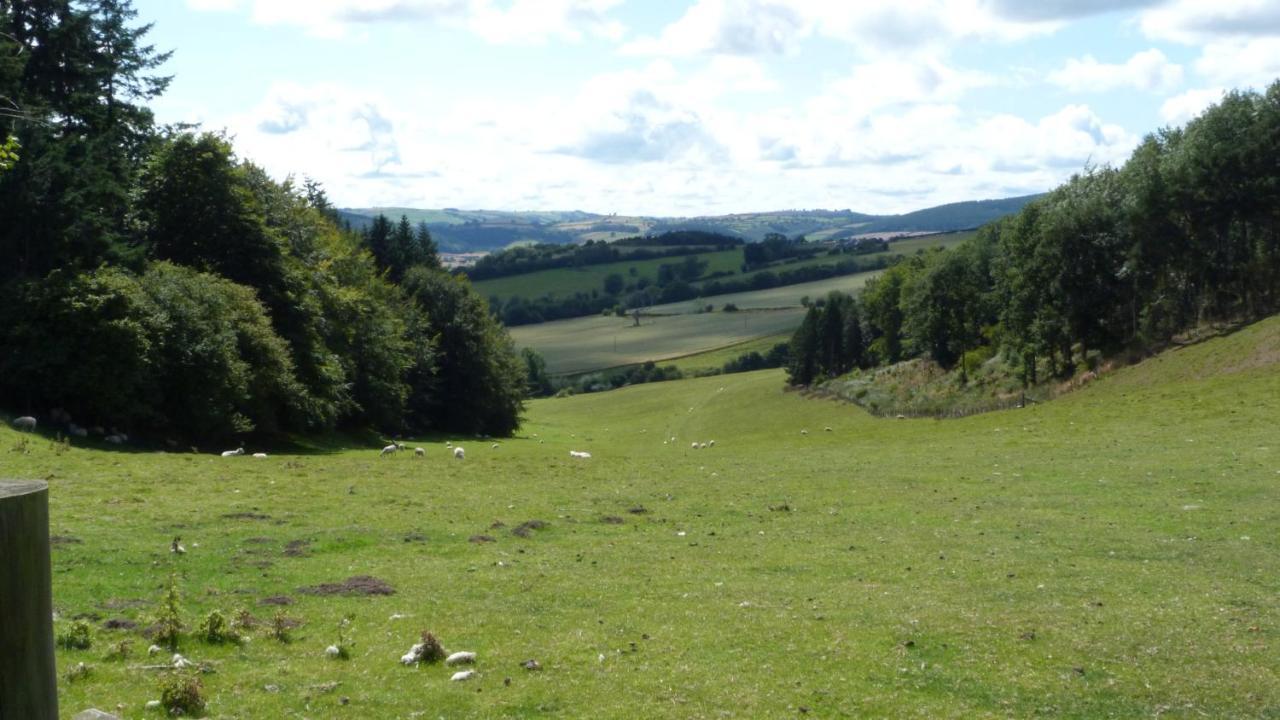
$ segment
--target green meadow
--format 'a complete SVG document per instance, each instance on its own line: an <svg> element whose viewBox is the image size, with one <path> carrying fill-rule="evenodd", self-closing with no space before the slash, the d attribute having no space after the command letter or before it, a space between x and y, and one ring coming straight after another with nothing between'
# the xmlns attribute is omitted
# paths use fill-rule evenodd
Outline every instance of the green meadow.
<svg viewBox="0 0 1280 720"><path fill-rule="evenodd" d="M85 662L88 674L59 682L64 717L92 706L144 718L162 675L142 633L172 572L177 577L189 626L215 608L268 620L278 611L299 623L285 645L259 627L240 645L210 645L184 634L179 652L208 670L201 677L211 717L227 718L774 718L778 717L1059 718L1259 718L1280 716L1280 371L1280 317L1112 373L1052 403L954 421L876 420L854 407L785 392L780 370L646 385L615 392L532 402L519 437L504 441L437 437L408 440L427 452L379 457L377 443L339 442L275 452L265 459L197 453L66 447L45 437L0 430L3 475L49 480L57 630L79 616L94 625L92 648L58 651L60 673ZM397 663L425 629L451 649L477 652L476 679L450 683L451 668ZM395 591L389 595L314 594L314 588L360 576L376 577ZM325 657L346 616L349 660ZM107 650L124 639L133 645L125 659L106 660ZM452 459L446 439L466 448L465 460ZM169 552L177 535L187 554Z"/></svg>

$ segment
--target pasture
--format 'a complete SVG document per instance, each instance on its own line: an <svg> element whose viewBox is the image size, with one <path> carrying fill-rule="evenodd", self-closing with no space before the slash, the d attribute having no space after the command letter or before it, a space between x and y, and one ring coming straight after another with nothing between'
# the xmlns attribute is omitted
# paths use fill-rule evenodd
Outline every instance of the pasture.
<svg viewBox="0 0 1280 720"><path fill-rule="evenodd" d="M652 361L659 362L722 348L758 338L790 332L801 323L804 311L798 307L757 312L682 314L643 317L638 328L632 319L613 316L592 316L516 327L509 331L517 347L533 347L546 359L548 372L555 374L571 374Z"/></svg>
<svg viewBox="0 0 1280 720"><path fill-rule="evenodd" d="M171 570L178 575L188 623L217 608L269 618L278 610L302 623L284 645L259 630L243 645L214 646L184 636L180 652L214 671L202 676L211 717L407 718L1146 717L1276 717L1280 707L1280 450L1274 424L1280 413L1280 317L1119 371L1050 404L954 421L875 420L854 407L784 393L780 370L648 385L615 392L534 402L518 439L497 441L436 437L408 441L428 448L424 459L333 443L257 459L196 454L63 447L45 438L0 429L0 458L6 476L46 478L50 485L55 601L59 631L79 615L96 627L91 650L59 650L60 672L86 662L86 676L59 682L64 715L94 706L142 718L159 682L139 629L105 630L105 624L145 626ZM477 679L451 684L449 668L397 663L425 628L451 649L478 652ZM319 586L367 575L393 587L392 595L325 595ZM350 660L325 658L342 618L349 617ZM126 638L134 643L130 658L106 660L107 647ZM448 456L446 438L467 447L464 462ZM512 530L537 519L546 524L517 536ZM185 556L169 552L175 535L187 546ZM691 451L689 442L713 440L715 448Z"/></svg>
<svg viewBox="0 0 1280 720"><path fill-rule="evenodd" d="M602 291L605 278L611 274L619 274L630 283L641 277L656 281L659 266L665 264L679 265L685 257L669 257L645 260L626 260L610 263L572 268L557 268L475 282L474 287L482 297L504 299L514 296L532 299L544 296L569 296L579 292ZM709 262L707 272L727 271L737 273L742 263L742 250L738 249L701 253L695 257ZM630 274L634 267L636 275Z"/></svg>

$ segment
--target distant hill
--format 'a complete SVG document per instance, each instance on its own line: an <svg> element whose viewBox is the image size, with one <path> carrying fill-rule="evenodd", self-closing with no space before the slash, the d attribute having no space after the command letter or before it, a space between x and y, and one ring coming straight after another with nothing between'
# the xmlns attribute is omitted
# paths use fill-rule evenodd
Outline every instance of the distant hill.
<svg viewBox="0 0 1280 720"><path fill-rule="evenodd" d="M413 223L426 222L443 251L456 253L493 251L520 244L539 243L565 244L590 240L611 240L674 231L695 231L719 233L755 242L774 232L791 237L803 235L815 240L843 238L866 234L946 232L970 229L1015 212L1039 195L1011 198L953 203L899 215L878 216L845 210L795 210L684 218L602 215L578 211L556 212L516 212L454 209L374 208L341 209L340 216L354 228L364 228L379 212L397 221L403 214Z"/></svg>

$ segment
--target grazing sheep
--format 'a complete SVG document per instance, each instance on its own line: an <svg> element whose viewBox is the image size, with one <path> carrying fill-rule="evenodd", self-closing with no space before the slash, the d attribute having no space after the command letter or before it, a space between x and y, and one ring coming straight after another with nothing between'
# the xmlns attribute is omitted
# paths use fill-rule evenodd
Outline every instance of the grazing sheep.
<svg viewBox="0 0 1280 720"><path fill-rule="evenodd" d="M30 416L22 416L14 420L13 423L14 428L21 431L34 432L37 426L37 422L35 418Z"/></svg>
<svg viewBox="0 0 1280 720"><path fill-rule="evenodd" d="M453 455L455 459L461 460L465 459L465 450L460 446L453 449Z"/></svg>
<svg viewBox="0 0 1280 720"><path fill-rule="evenodd" d="M425 457L425 449L420 447L415 447L414 452L416 457Z"/></svg>
<svg viewBox="0 0 1280 720"><path fill-rule="evenodd" d="M266 453L255 453L251 456L254 458L260 459L264 459L268 458L268 454Z"/></svg>
<svg viewBox="0 0 1280 720"><path fill-rule="evenodd" d="M195 667L195 663L188 660L180 654L174 654L171 661L171 664L174 669L183 669Z"/></svg>
<svg viewBox="0 0 1280 720"><path fill-rule="evenodd" d="M691 445L691 449L699 449L699 444L696 442L692 442Z"/></svg>
<svg viewBox="0 0 1280 720"><path fill-rule="evenodd" d="M800 432L801 435L808 435L808 430L806 429L802 429Z"/></svg>
<svg viewBox="0 0 1280 720"><path fill-rule="evenodd" d="M832 427L828 426L827 425L824 429L825 432L833 432L833 431Z"/></svg>
<svg viewBox="0 0 1280 720"><path fill-rule="evenodd" d="M73 423L69 428L69 434L76 437L85 438L89 435L88 430Z"/></svg>
<svg viewBox="0 0 1280 720"><path fill-rule="evenodd" d="M575 451L571 450L570 453L571 457L577 458L588 459L592 457L589 452L579 451Z"/></svg>
<svg viewBox="0 0 1280 720"><path fill-rule="evenodd" d="M396 452L401 448L396 444L392 444L385 447L381 450L380 457L385 456Z"/></svg>
<svg viewBox="0 0 1280 720"><path fill-rule="evenodd" d="M709 448L714 448L715 444L715 440L709 440L707 444Z"/></svg>
<svg viewBox="0 0 1280 720"><path fill-rule="evenodd" d="M478 674L475 670L466 670L455 673L451 676L451 681L457 682L470 680Z"/></svg>
<svg viewBox="0 0 1280 720"><path fill-rule="evenodd" d="M337 658L341 657L342 653L341 649L335 645L330 645L325 649L325 653L327 657L332 658Z"/></svg>
<svg viewBox="0 0 1280 720"><path fill-rule="evenodd" d="M707 443L704 442L699 444L699 449L706 449L707 447Z"/></svg>
<svg viewBox="0 0 1280 720"><path fill-rule="evenodd" d="M224 451L221 453L221 457L231 457L244 455L246 450L242 447L235 450ZM107 442L112 442L112 438L119 436L112 436L107 438Z"/></svg>
<svg viewBox="0 0 1280 720"><path fill-rule="evenodd" d="M450 654L445 660L445 665L450 666L468 664L474 664L477 656L475 652L467 651L460 651Z"/></svg>
<svg viewBox="0 0 1280 720"><path fill-rule="evenodd" d="M498 443L494 443L491 445L491 449L497 449L499 448L499 444Z"/></svg>
<svg viewBox="0 0 1280 720"><path fill-rule="evenodd" d="M149 656L153 656L162 652L164 650L159 646L154 644L149 647L147 652Z"/></svg>

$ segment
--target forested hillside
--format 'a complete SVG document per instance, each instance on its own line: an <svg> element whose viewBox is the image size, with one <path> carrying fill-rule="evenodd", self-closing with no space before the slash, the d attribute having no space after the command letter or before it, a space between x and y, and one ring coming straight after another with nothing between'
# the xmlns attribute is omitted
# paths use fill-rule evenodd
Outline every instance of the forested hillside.
<svg viewBox="0 0 1280 720"><path fill-rule="evenodd" d="M0 409L48 417L53 408L66 411L82 429L98 426L170 439L222 438L243 433L375 427L388 432L433 429L506 435L518 425L525 381L508 336L467 283L441 271L429 231L406 223L377 225L362 234L341 231L322 187L274 181L251 161L236 157L226 136L156 125L148 105L170 82L155 71L167 56L145 42L149 26L138 23L128 0L52 1L0 5L0 96L11 109L0 115L0 256Z"/></svg>
<svg viewBox="0 0 1280 720"><path fill-rule="evenodd" d="M999 353L1032 385L1044 375L1063 377L1121 350L1144 352L1203 322L1242 321L1268 316L1280 307L1280 107L1280 81L1263 92L1235 91L1182 128L1167 128L1146 137L1123 167L1091 167L1014 215L989 224L962 246L909 258L868 284L860 300L838 296L811 310L793 340L790 382L803 386L862 367L922 356L960 372Z"/></svg>

